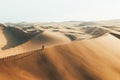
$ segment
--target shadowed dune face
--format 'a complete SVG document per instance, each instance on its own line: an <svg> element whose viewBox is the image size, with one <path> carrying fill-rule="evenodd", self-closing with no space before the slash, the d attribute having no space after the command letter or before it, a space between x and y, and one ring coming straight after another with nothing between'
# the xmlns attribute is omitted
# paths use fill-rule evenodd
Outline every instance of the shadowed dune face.
<svg viewBox="0 0 120 80"><path fill-rule="evenodd" d="M64 35L70 38L70 40L76 40L77 39L74 35L66 34Z"/></svg>
<svg viewBox="0 0 120 80"><path fill-rule="evenodd" d="M120 39L120 34L110 33L112 35Z"/></svg>
<svg viewBox="0 0 120 80"><path fill-rule="evenodd" d="M3 31L3 35L4 34L7 40L7 44L2 48L3 50L11 48L21 44L29 40L30 38L31 37L27 36L28 35L19 30L15 28L11 28L13 27L9 28L5 28Z"/></svg>
<svg viewBox="0 0 120 80"><path fill-rule="evenodd" d="M3 48L2 46L2 50L3 50L15 47L26 42L35 36L37 34L30 35L24 32L23 31L13 27L6 27L1 31L3 32L2 35L3 33L7 41L7 43Z"/></svg>
<svg viewBox="0 0 120 80"><path fill-rule="evenodd" d="M85 28L85 33L92 35L92 38L97 38L107 33L108 31L100 28L98 27L86 27L84 28L83 26L83 31Z"/></svg>
<svg viewBox="0 0 120 80"><path fill-rule="evenodd" d="M9 57L5 59L0 60L0 79L3 80L119 80L120 78L120 60L119 62L120 57L119 55L120 51L119 46L120 48L120 40L115 37L111 35L107 35L96 39L81 41L77 41L70 44L63 45L49 48L47 48L44 50L38 50L26 53L12 57ZM18 57L25 54L31 54L28 56L22 57ZM110 42L112 41L113 43Z"/></svg>

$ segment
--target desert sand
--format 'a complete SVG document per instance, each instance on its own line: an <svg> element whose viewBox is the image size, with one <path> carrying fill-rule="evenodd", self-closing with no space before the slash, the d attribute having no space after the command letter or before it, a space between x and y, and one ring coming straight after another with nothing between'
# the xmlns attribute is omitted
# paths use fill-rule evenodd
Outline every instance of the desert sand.
<svg viewBox="0 0 120 80"><path fill-rule="evenodd" d="M39 26L38 28L38 24L35 28L37 30L36 33L29 33L21 29L15 28L4 27L1 24L0 35L0 80L120 80L120 42L119 37L120 37L119 33L115 33L102 28L90 27L79 28L77 27L68 27L61 25L58 26L60 27L53 26L49 27ZM42 49L42 45L46 46L44 47L46 48Z"/></svg>

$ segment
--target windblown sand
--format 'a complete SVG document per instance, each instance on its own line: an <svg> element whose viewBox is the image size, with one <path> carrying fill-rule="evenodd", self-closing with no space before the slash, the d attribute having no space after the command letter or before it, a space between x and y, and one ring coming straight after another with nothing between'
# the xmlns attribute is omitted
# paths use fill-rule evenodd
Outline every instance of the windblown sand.
<svg viewBox="0 0 120 80"><path fill-rule="evenodd" d="M2 29L1 31L0 29L0 37L1 35L0 42L0 49L1 47L0 54L0 80L120 80L120 42L119 38L115 37L113 34L105 33L93 38L90 38L86 40L77 40L73 41L68 37L63 34L67 33L68 32L64 30L62 35L60 32L45 31L36 35L25 42L20 44L13 47L14 46L7 45L8 44L8 40L4 34ZM2 48L6 45L10 48L8 49L3 50ZM44 44L45 48L46 49L41 49L42 44L43 46ZM72 39L77 39L73 37L72 37ZM77 33L80 31L76 31ZM73 34L75 33L70 33Z"/></svg>

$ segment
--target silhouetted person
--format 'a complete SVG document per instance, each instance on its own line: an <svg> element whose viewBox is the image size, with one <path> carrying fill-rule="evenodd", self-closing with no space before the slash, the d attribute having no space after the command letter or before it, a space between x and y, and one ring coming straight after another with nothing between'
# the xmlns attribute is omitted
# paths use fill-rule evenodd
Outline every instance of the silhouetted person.
<svg viewBox="0 0 120 80"><path fill-rule="evenodd" d="M44 50L44 45L42 45L42 50Z"/></svg>

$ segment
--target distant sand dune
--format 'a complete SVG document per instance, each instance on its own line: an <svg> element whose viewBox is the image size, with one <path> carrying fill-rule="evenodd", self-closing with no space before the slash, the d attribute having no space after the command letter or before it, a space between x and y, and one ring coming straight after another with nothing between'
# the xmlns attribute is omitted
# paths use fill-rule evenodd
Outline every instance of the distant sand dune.
<svg viewBox="0 0 120 80"><path fill-rule="evenodd" d="M72 41L77 39L78 38L71 34L65 34L65 36L67 36L71 41L72 39Z"/></svg>

